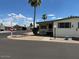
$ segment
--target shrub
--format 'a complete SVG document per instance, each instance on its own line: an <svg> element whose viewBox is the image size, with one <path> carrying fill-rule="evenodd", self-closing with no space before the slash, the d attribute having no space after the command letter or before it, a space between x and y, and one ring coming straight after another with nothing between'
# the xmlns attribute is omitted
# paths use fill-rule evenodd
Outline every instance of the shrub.
<svg viewBox="0 0 79 59"><path fill-rule="evenodd" d="M34 35L37 35L38 33L38 28L33 28L32 31Z"/></svg>

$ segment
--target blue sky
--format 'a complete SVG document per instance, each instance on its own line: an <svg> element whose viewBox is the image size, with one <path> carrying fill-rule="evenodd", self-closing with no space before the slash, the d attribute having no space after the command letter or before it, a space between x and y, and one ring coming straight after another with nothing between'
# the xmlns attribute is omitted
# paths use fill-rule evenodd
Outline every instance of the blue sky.
<svg viewBox="0 0 79 59"><path fill-rule="evenodd" d="M13 20L13 24L27 25L28 26L30 22L31 24L33 17L33 9L30 5L30 3L29 5L27 1L29 0L0 0L0 22L2 22L6 25L10 25L10 21L8 20L10 20L10 16L8 15L11 15ZM47 21L48 20L51 20L65 17L70 16L79 16L79 0L42 0L42 2L41 6L37 7L37 15L36 20L38 21L42 21L41 16L42 18L42 14L46 13L48 17Z"/></svg>

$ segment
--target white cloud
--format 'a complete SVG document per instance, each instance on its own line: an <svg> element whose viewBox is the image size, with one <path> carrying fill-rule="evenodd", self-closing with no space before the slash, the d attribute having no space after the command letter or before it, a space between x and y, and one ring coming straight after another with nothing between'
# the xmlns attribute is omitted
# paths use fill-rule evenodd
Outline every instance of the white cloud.
<svg viewBox="0 0 79 59"><path fill-rule="evenodd" d="M60 16L59 18L57 17L53 14L48 14L48 17L52 19L62 19Z"/></svg>
<svg viewBox="0 0 79 59"><path fill-rule="evenodd" d="M13 21L13 18L11 17L7 17L1 20L5 20L2 22L9 22Z"/></svg>
<svg viewBox="0 0 79 59"><path fill-rule="evenodd" d="M16 15L15 18L18 19L26 19L26 17L24 15L20 14L18 15Z"/></svg>
<svg viewBox="0 0 79 59"><path fill-rule="evenodd" d="M29 23L33 23L33 18L32 17L28 17L25 19L25 23L27 27L31 24Z"/></svg>
<svg viewBox="0 0 79 59"><path fill-rule="evenodd" d="M13 20L18 20L18 22L21 20L25 21L21 24L20 25L24 24L29 25L31 25L29 24L33 22L33 18L31 17L27 17L21 14L22 13L17 14L13 13L9 13L11 14L8 14L8 16L13 18Z"/></svg>
<svg viewBox="0 0 79 59"><path fill-rule="evenodd" d="M63 19L61 18L56 18L59 19Z"/></svg>
<svg viewBox="0 0 79 59"><path fill-rule="evenodd" d="M1 24L3 22L1 18L0 21Z"/></svg>
<svg viewBox="0 0 79 59"><path fill-rule="evenodd" d="M21 14L10 13L9 15L8 13L8 16L13 17L13 18L18 20L21 19L26 19L26 16L25 16Z"/></svg>
<svg viewBox="0 0 79 59"><path fill-rule="evenodd" d="M58 17L54 17L50 18L55 20L56 19L63 19L61 17L57 18Z"/></svg>
<svg viewBox="0 0 79 59"><path fill-rule="evenodd" d="M15 13L12 13L8 14L8 16L16 16L16 14Z"/></svg>
<svg viewBox="0 0 79 59"><path fill-rule="evenodd" d="M56 19L57 17L53 14L48 14L48 17L51 19Z"/></svg>
<svg viewBox="0 0 79 59"><path fill-rule="evenodd" d="M2 23L6 26L12 27L11 26L11 22L9 21L5 22ZM16 22L13 22L12 25L13 26L17 24Z"/></svg>
<svg viewBox="0 0 79 59"><path fill-rule="evenodd" d="M27 17L27 21L31 21L32 23L33 19L34 18L29 17Z"/></svg>
<svg viewBox="0 0 79 59"><path fill-rule="evenodd" d="M13 13L9 13L7 17L6 18L0 19L0 22L4 24L6 26L11 26L11 19L12 21L13 25L12 23L13 26L17 24L22 25L24 25L29 26L31 22L32 23L33 22L33 18L31 17L27 17L23 15L20 13L19 14ZM4 20L4 21L3 22L3 20ZM21 22L22 22L22 23L21 24Z"/></svg>
<svg viewBox="0 0 79 59"><path fill-rule="evenodd" d="M21 20L22 18L22 20L33 21L33 18L31 17L27 17L21 14L22 13L17 14L13 13L9 13L11 14L8 14L8 16L12 17L17 20Z"/></svg>
<svg viewBox="0 0 79 59"><path fill-rule="evenodd" d="M50 18L52 19L56 19L55 15L54 17Z"/></svg>
<svg viewBox="0 0 79 59"><path fill-rule="evenodd" d="M56 15L53 14L49 14L46 16L52 17Z"/></svg>
<svg viewBox="0 0 79 59"><path fill-rule="evenodd" d="M14 19L10 17L8 17L1 20L5 20L2 22L5 26L11 26L11 20L12 22L12 26L16 25L17 23L12 20Z"/></svg>

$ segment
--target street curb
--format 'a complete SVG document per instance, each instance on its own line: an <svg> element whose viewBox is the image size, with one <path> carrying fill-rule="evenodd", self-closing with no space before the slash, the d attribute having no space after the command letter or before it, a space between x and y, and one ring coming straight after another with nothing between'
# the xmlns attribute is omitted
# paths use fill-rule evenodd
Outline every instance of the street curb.
<svg viewBox="0 0 79 59"><path fill-rule="evenodd" d="M46 42L51 42L62 43L75 44L79 44L79 42L78 41L68 40L60 40L54 39L50 40L50 38L46 40L45 38L40 40L36 40L28 39L30 40L21 38L15 38L10 36L6 37L11 40L19 40L32 41L39 41L43 42L41 41Z"/></svg>

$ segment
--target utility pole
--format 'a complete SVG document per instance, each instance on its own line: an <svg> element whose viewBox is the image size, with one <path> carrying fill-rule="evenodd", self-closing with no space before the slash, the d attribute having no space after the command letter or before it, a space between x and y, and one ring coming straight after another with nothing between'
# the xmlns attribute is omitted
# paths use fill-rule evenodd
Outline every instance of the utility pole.
<svg viewBox="0 0 79 59"><path fill-rule="evenodd" d="M11 37L13 36L13 28L12 24L13 20L13 16L11 15L9 15L10 23L10 25Z"/></svg>
<svg viewBox="0 0 79 59"><path fill-rule="evenodd" d="M10 21L11 19L11 30L10 28L11 32L11 38L13 35L13 26L12 25L13 19L11 17Z"/></svg>

